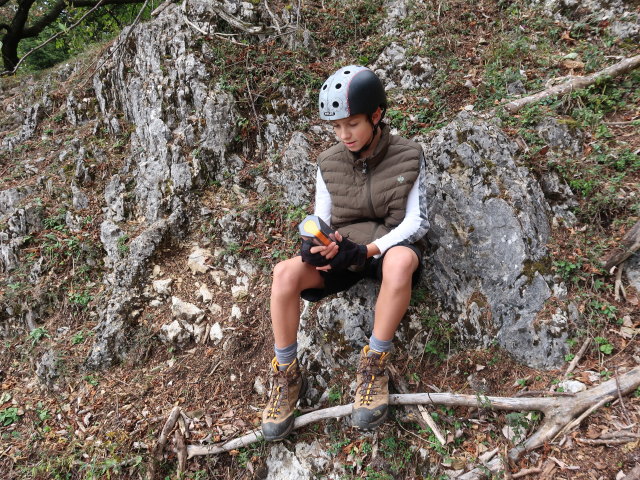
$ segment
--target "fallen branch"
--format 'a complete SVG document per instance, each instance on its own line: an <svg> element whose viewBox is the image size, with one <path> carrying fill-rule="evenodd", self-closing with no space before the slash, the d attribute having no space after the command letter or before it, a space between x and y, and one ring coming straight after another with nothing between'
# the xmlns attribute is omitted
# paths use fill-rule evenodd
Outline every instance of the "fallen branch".
<svg viewBox="0 0 640 480"><path fill-rule="evenodd" d="M147 474L147 480L153 480L155 477L155 472L158 463L162 460L163 454L167 440L177 421L181 414L181 409L177 406L172 409L172 410L160 434L158 441L152 451L151 460Z"/></svg>
<svg viewBox="0 0 640 480"><path fill-rule="evenodd" d="M509 102L503 105L506 110L511 113L515 113L527 105L549 97L566 94L572 91L589 86L606 77L615 77L626 73L640 66L640 55L624 59L617 63L591 75L576 77L569 81L529 96L520 98Z"/></svg>
<svg viewBox="0 0 640 480"><path fill-rule="evenodd" d="M618 445L622 445L633 442L637 442L637 439L628 437L629 438L611 439L596 439L576 438L575 440L580 443L591 445L611 445L609 446Z"/></svg>
<svg viewBox="0 0 640 480"><path fill-rule="evenodd" d="M580 421L597 408L614 399L620 394L627 395L640 385L640 367L636 367L617 377L590 389L579 393L569 399L562 397L528 398L496 397L448 393L431 393L397 394L390 395L390 405L413 405L432 404L437 405L491 408L496 410L541 411L544 415L544 419L537 431L525 441L512 449L509 453L510 460L516 460L525 452L535 449L550 441L560 433L567 432L579 424L571 421L578 416ZM200 455L213 455L248 446L262 439L262 434L259 429L222 444L212 445L187 445L188 458ZM296 418L293 429L297 429L320 420L344 417L351 413L353 405L349 404L316 411Z"/></svg>

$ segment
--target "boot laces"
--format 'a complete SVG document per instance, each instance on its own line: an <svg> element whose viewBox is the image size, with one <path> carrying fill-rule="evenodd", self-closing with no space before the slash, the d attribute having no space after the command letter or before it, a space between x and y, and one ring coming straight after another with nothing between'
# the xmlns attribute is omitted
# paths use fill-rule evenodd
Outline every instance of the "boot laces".
<svg viewBox="0 0 640 480"><path fill-rule="evenodd" d="M277 371L274 376L274 384L270 400L270 406L267 418L276 418L280 413L282 404L288 400L288 383L285 371Z"/></svg>
<svg viewBox="0 0 640 480"><path fill-rule="evenodd" d="M362 380L357 388L360 390L361 400L361 405L369 405L373 400L373 396L377 394L378 390L375 380L380 376L384 374L384 367L380 358L372 357L365 357L362 361L361 367L358 373L362 376Z"/></svg>

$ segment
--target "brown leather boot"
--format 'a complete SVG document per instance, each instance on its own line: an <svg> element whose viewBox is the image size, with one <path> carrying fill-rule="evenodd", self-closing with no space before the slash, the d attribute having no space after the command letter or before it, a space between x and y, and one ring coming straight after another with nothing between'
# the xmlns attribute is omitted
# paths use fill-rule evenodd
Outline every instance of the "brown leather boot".
<svg viewBox="0 0 640 480"><path fill-rule="evenodd" d="M294 360L285 370L279 370L279 365L275 357L272 361L273 377L273 386L268 403L262 414L262 428L264 439L268 441L274 441L283 439L290 433L293 428L294 420L294 410L299 399L304 395L307 385L306 379L302 377L298 361Z"/></svg>
<svg viewBox="0 0 640 480"><path fill-rule="evenodd" d="M369 346L365 346L362 352L357 372L357 383L355 399L352 414L352 425L357 428L367 430L377 428L385 419L387 415L389 398L388 383L389 378L386 372L386 364L390 352L381 353L369 350Z"/></svg>

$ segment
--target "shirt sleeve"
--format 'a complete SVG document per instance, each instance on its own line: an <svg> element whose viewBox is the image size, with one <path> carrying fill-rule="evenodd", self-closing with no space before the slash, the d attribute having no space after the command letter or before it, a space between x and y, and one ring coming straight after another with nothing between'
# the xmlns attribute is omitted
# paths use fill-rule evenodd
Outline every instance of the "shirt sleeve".
<svg viewBox="0 0 640 480"><path fill-rule="evenodd" d="M327 225L331 225L331 217L332 201L329 192L320 172L320 168L317 168L316 183L315 201L314 214L321 218Z"/></svg>
<svg viewBox="0 0 640 480"><path fill-rule="evenodd" d="M418 177L408 195L405 217L400 224L385 235L373 242L378 248L382 254L391 247L403 241L408 241L410 244L416 242L426 234L429 228L426 192L426 173L425 160L423 155L421 155L420 162L420 169Z"/></svg>

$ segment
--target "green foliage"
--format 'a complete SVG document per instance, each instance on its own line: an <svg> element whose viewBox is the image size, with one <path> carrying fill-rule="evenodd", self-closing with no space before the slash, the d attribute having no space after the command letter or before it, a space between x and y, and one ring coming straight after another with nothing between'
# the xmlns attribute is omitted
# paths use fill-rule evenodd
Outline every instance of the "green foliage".
<svg viewBox="0 0 640 480"><path fill-rule="evenodd" d="M613 351L614 348L609 342L606 338L598 336L594 338L594 341L599 348L598 348L600 352L604 353L606 355L610 355Z"/></svg>
<svg viewBox="0 0 640 480"><path fill-rule="evenodd" d="M34 346L39 343L42 339L46 338L50 338L50 336L47 331L44 327L38 327L34 329L28 335L31 341L33 346Z"/></svg>
<svg viewBox="0 0 640 480"><path fill-rule="evenodd" d="M560 275L565 282L576 283L581 279L580 272L583 264L581 260L573 261L563 260L553 261L553 265L555 268L556 273Z"/></svg>
<svg viewBox="0 0 640 480"><path fill-rule="evenodd" d="M18 422L20 418L19 409L16 407L10 407L0 410L0 426L5 427Z"/></svg>
<svg viewBox="0 0 640 480"><path fill-rule="evenodd" d="M75 23L87 12L90 8L66 8L52 24L48 25L38 36L23 39L19 45L18 52L19 58L34 48L60 32L65 32L55 40L31 54L24 62L24 66L27 71L36 71L49 68L72 57L86 50L89 46L109 40L115 36L126 26L132 24L140 9L143 2L139 4L125 5L110 5L97 10L85 19L78 27L72 29L68 28ZM146 7L141 17L144 20L150 18L150 14L159 2L153 0ZM30 15L35 15L40 2L36 2L36 7L32 9Z"/></svg>

